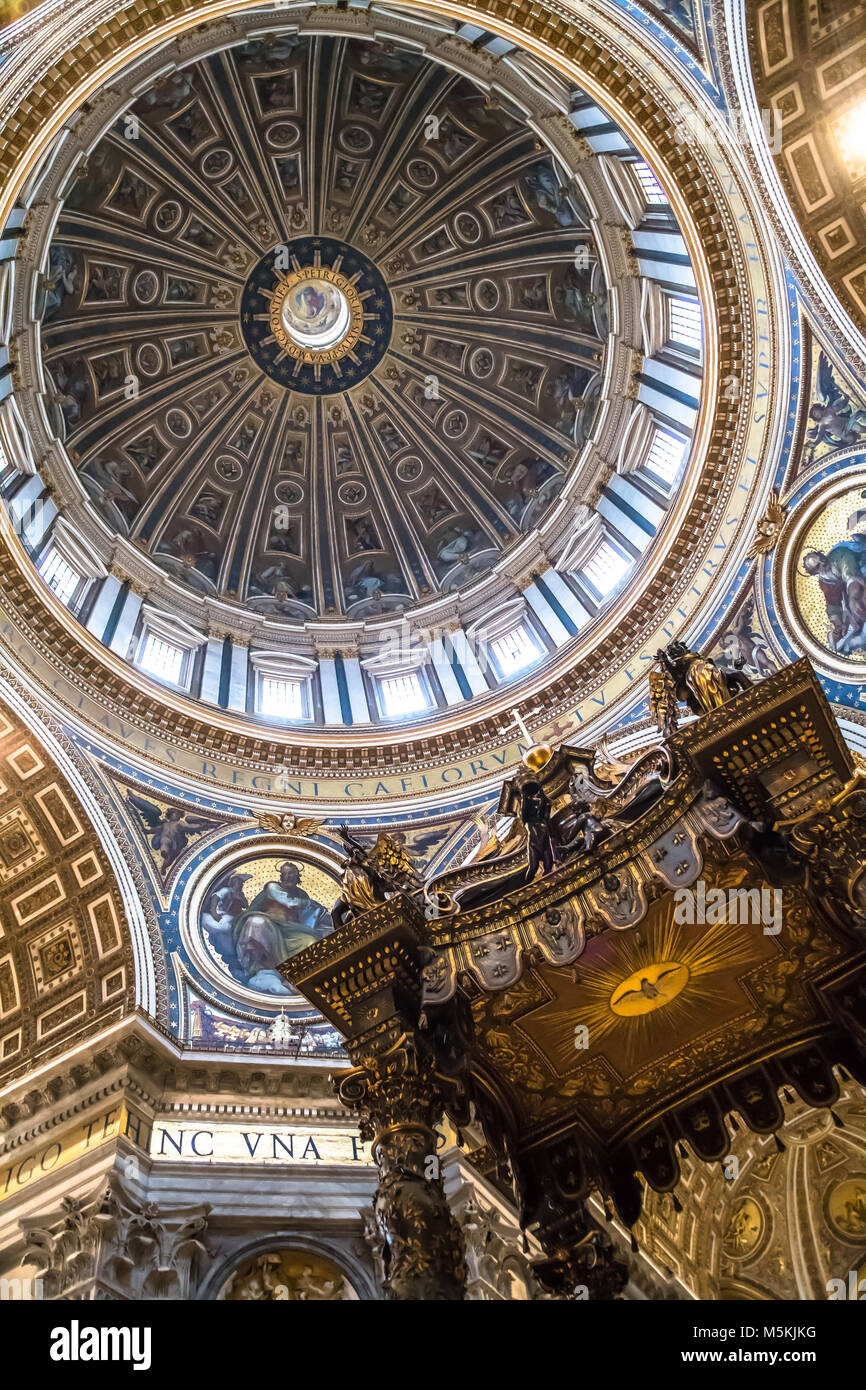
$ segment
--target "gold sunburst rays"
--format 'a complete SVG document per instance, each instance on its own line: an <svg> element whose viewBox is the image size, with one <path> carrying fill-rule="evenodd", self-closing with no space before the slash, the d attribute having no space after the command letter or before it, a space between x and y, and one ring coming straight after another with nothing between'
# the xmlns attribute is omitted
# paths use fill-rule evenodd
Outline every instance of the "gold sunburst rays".
<svg viewBox="0 0 866 1390"><path fill-rule="evenodd" d="M708 1019L728 997L718 975L756 962L756 952L746 933L724 920L706 927L699 937L689 939L690 929L674 922L673 898L661 906L655 919L642 938L617 936L613 956L596 964L578 963L581 1001L545 1016L545 1043L561 1062L587 1055L574 1051L577 1025L586 1025L590 1053L596 1044L615 1035L618 1046L624 1039L629 1065L702 1019Z"/></svg>

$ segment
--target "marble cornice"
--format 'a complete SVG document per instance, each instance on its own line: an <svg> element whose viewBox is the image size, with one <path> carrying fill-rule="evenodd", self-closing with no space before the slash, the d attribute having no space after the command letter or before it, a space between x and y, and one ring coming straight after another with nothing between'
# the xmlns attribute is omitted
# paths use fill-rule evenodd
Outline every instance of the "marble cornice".
<svg viewBox="0 0 866 1390"><path fill-rule="evenodd" d="M205 1114L230 1116L240 1114L291 1122L294 1116L319 1123L345 1119L343 1109L331 1098L330 1075L349 1066L342 1058L301 1059L277 1052L203 1054L157 1029L152 1019L139 1012L0 1090L0 1164L9 1156L109 1101L127 1095L150 1111Z"/></svg>

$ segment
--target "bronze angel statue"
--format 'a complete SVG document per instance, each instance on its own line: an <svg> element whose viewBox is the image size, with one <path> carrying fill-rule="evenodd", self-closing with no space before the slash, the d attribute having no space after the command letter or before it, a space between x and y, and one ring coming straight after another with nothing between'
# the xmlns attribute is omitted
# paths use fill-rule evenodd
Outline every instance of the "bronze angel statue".
<svg viewBox="0 0 866 1390"><path fill-rule="evenodd" d="M370 846L356 839L345 824L339 827L339 835L349 852L343 867L342 892L331 913L335 926L341 925L344 921L385 901L391 893L416 891L422 887L422 882L405 849L387 834L380 833L374 845Z"/></svg>
<svg viewBox="0 0 866 1390"><path fill-rule="evenodd" d="M721 671L712 659L690 650L682 642L673 641L656 653L657 668L671 679L677 699L687 704L692 713L699 715L721 706L734 695L751 687L751 681L739 671Z"/></svg>
<svg viewBox="0 0 866 1390"><path fill-rule="evenodd" d="M678 723L676 690L673 678L668 670L660 665L650 670L649 677L649 696L650 712L656 722L656 726L665 739L669 738L677 728Z"/></svg>

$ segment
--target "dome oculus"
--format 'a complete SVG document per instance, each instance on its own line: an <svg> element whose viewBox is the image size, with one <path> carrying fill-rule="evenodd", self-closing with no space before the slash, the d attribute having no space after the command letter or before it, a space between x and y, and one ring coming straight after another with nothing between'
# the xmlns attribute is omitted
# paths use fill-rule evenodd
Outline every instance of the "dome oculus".
<svg viewBox="0 0 866 1390"><path fill-rule="evenodd" d="M389 346L393 314L390 295L379 270L366 256L345 243L326 238L303 238L274 249L261 259L248 280L241 299L241 328L246 344L260 367L273 379L289 389L310 394L333 394L364 379L377 365Z"/></svg>
<svg viewBox="0 0 866 1390"><path fill-rule="evenodd" d="M346 295L342 289L314 271L305 268L296 273L298 278L279 287L271 303L270 321L273 330L284 349L294 356L303 354L303 360L315 360L314 355L333 350L340 351L353 320L364 320L359 300L358 309L353 313Z"/></svg>

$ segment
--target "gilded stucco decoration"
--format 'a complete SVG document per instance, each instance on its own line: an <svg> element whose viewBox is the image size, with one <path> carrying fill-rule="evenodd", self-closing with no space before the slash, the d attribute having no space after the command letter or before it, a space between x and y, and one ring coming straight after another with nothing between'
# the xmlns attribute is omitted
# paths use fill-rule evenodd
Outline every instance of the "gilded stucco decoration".
<svg viewBox="0 0 866 1390"><path fill-rule="evenodd" d="M229 1301L355 1301L358 1296L345 1274L331 1261L317 1253L294 1250L272 1250L261 1254L241 1265L231 1276L216 1297Z"/></svg>

